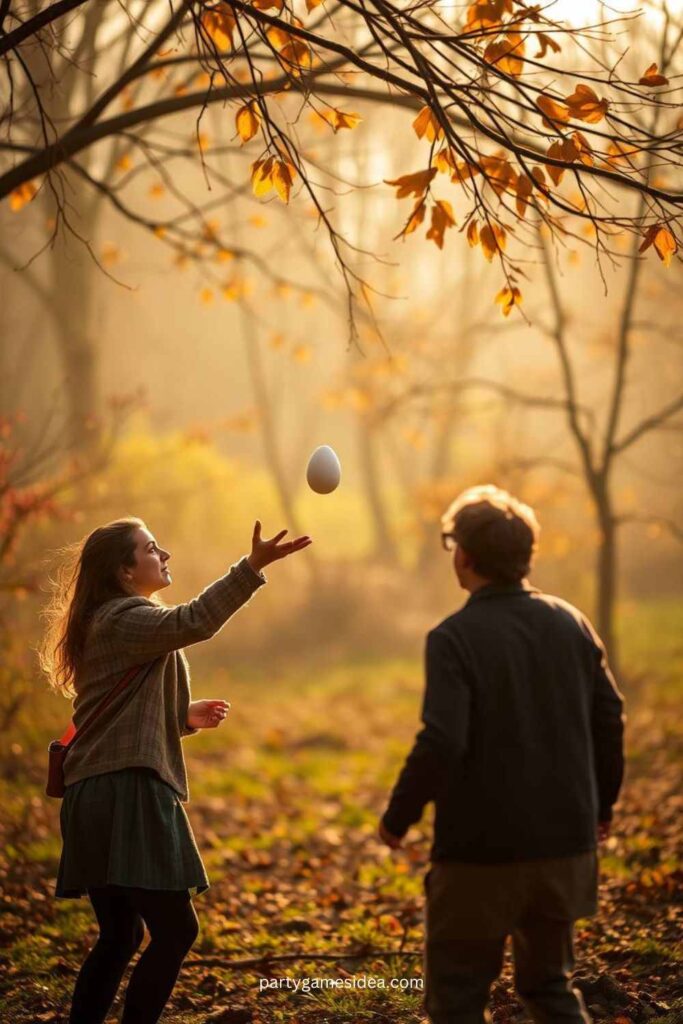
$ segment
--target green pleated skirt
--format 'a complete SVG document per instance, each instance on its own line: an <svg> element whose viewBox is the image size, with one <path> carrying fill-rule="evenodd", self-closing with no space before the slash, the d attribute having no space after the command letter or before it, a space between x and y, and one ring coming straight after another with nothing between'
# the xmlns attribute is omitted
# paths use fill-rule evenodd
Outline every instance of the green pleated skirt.
<svg viewBox="0 0 683 1024"><path fill-rule="evenodd" d="M87 888L114 885L170 890L188 889L194 896L209 889L209 881L188 818L178 794L151 769L134 767L89 777L67 786L61 807L60 822L63 844L55 890L56 898L72 898L86 895Z"/></svg>

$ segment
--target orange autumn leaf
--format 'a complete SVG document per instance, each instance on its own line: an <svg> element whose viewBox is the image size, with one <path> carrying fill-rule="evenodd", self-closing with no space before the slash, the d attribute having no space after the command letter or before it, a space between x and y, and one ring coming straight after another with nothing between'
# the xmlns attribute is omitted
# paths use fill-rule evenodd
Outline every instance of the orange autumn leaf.
<svg viewBox="0 0 683 1024"><path fill-rule="evenodd" d="M495 299L495 303L501 305L501 311L503 316L507 317L515 305L521 305L522 299L520 290L515 286L506 286L498 293Z"/></svg>
<svg viewBox="0 0 683 1024"><path fill-rule="evenodd" d="M569 120L569 111L566 105L553 99L545 94L541 94L537 100L537 105L541 110L543 114L543 123L552 131L556 131Z"/></svg>
<svg viewBox="0 0 683 1024"><path fill-rule="evenodd" d="M451 205L447 200L436 200L431 212L431 225L426 234L426 238L433 240L438 247L442 250L444 242L444 234L446 229L455 225L455 220Z"/></svg>
<svg viewBox="0 0 683 1024"><path fill-rule="evenodd" d="M390 180L384 179L385 183L389 185L397 188L396 198L399 199L412 195L419 197L425 193L437 171L436 167L430 167L425 170L402 176L394 180Z"/></svg>
<svg viewBox="0 0 683 1024"><path fill-rule="evenodd" d="M435 115L429 106L424 106L420 111L412 124L412 126L418 138L425 138L431 142L442 139L444 134L443 129Z"/></svg>
<svg viewBox="0 0 683 1024"><path fill-rule="evenodd" d="M549 48L556 53L561 51L561 45L554 40L551 36L543 32L539 32L536 36L541 48L535 55L535 59L543 58Z"/></svg>
<svg viewBox="0 0 683 1024"><path fill-rule="evenodd" d="M505 249L506 243L506 232L500 225L487 223L480 231L480 243L486 259L490 263L497 252L501 252Z"/></svg>
<svg viewBox="0 0 683 1024"><path fill-rule="evenodd" d="M237 23L232 8L224 2L216 9L204 12L201 19L201 24L217 48L222 51L232 49L232 37Z"/></svg>
<svg viewBox="0 0 683 1024"><path fill-rule="evenodd" d="M472 179L476 175L482 172L479 166L469 162L460 162L455 166L451 181L454 183L464 184L468 180Z"/></svg>
<svg viewBox="0 0 683 1024"><path fill-rule="evenodd" d="M259 130L261 119L260 111L255 101L250 102L238 110L235 118L237 131L243 144L253 138Z"/></svg>
<svg viewBox="0 0 683 1024"><path fill-rule="evenodd" d="M659 257L667 268L670 265L672 257L677 252L678 248L676 240L671 231L663 225L657 224L652 226L648 229L643 242L639 249L640 254L644 252L653 245Z"/></svg>
<svg viewBox="0 0 683 1024"><path fill-rule="evenodd" d="M584 84L579 84L573 94L565 98L565 102L571 117L592 124L597 123L603 119L609 107L609 101L605 99L600 99L590 87Z"/></svg>
<svg viewBox="0 0 683 1024"><path fill-rule="evenodd" d="M456 161L452 150L448 147L444 147L435 154L433 158L433 165L439 171L443 173L450 173L454 171L456 166Z"/></svg>
<svg viewBox="0 0 683 1024"><path fill-rule="evenodd" d="M257 160L252 164L251 175L252 187L254 195L258 197L265 195L271 189L273 184L271 176L274 162L274 157L269 157L263 160Z"/></svg>
<svg viewBox="0 0 683 1024"><path fill-rule="evenodd" d="M33 199L37 192L37 188L33 182L25 182L10 193L9 200L9 204L10 208L13 212L17 212Z"/></svg>
<svg viewBox="0 0 683 1024"><path fill-rule="evenodd" d="M659 74L657 64L653 62L639 79L639 84L651 87L663 86L669 84L669 80L663 75Z"/></svg>
<svg viewBox="0 0 683 1024"><path fill-rule="evenodd" d="M342 128L353 129L362 121L361 115L354 113L349 113L341 111L335 108L322 111L318 116L331 126L335 134Z"/></svg>
<svg viewBox="0 0 683 1024"><path fill-rule="evenodd" d="M525 46L524 40L519 33L510 32L503 39L491 42L484 51L484 60L494 65L504 73L513 77L517 77L522 74L524 67L523 57Z"/></svg>
<svg viewBox="0 0 683 1024"><path fill-rule="evenodd" d="M533 188L532 180L525 174L520 174L517 179L515 188L516 196L516 209L519 217L523 219L526 214Z"/></svg>
<svg viewBox="0 0 683 1024"><path fill-rule="evenodd" d="M579 152L572 139L564 139L550 145L547 151L547 155L552 159L557 160L561 160L567 163L572 163L578 158ZM559 185L566 169L555 164L545 164L547 172L555 184Z"/></svg>
<svg viewBox="0 0 683 1024"><path fill-rule="evenodd" d="M312 51L304 40L278 26L274 26L267 31L267 38L273 47L278 53L281 62L287 71L296 76L300 75L303 70L311 69L313 58ZM292 25L296 27L302 27L302 23L296 18L292 18Z"/></svg>
<svg viewBox="0 0 683 1024"><path fill-rule="evenodd" d="M323 0L306 0L306 7L308 14L323 3Z"/></svg>
<svg viewBox="0 0 683 1024"><path fill-rule="evenodd" d="M468 225L466 235L469 246L474 248L479 242L479 237L478 224L476 220L471 220Z"/></svg>
<svg viewBox="0 0 683 1024"><path fill-rule="evenodd" d="M287 69L293 74L298 76L303 70L307 70L312 67L313 59L312 51L305 41L292 37L291 41L284 46L280 51L280 57L283 63L287 65Z"/></svg>
<svg viewBox="0 0 683 1024"><path fill-rule="evenodd" d="M504 14L512 12L512 0L479 0L468 7L466 26L468 30L487 29L500 25Z"/></svg>
<svg viewBox="0 0 683 1024"><path fill-rule="evenodd" d="M509 189L514 189L516 178L516 173L506 156L496 154L491 156L483 156L480 160L480 169L487 182L499 196Z"/></svg>
<svg viewBox="0 0 683 1024"><path fill-rule="evenodd" d="M278 13L282 11L284 4L284 0L251 0L251 3L254 8L260 10L264 10L275 9Z"/></svg>
<svg viewBox="0 0 683 1024"><path fill-rule="evenodd" d="M288 160L275 160L273 166L271 178L276 191L279 197L283 202L288 203L289 201L291 189L296 172L295 168Z"/></svg>

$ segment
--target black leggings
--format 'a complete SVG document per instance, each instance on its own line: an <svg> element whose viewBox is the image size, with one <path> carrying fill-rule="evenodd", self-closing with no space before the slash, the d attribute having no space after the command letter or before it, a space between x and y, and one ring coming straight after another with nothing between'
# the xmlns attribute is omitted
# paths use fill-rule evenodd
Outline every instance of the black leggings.
<svg viewBox="0 0 683 1024"><path fill-rule="evenodd" d="M143 921L147 926L151 940L133 970L127 990L121 1024L156 1024L175 984L183 960L197 938L199 931L198 920L188 890L155 890L109 885L87 890L100 928L100 936L83 964L75 985L69 1024L102 1024L110 1009L127 965L142 942L144 935Z"/></svg>

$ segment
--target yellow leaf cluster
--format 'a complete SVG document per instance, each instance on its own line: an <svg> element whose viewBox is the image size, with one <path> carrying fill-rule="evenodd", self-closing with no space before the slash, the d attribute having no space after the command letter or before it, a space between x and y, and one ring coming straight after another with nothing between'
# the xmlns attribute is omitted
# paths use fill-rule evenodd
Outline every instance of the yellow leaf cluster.
<svg viewBox="0 0 683 1024"><path fill-rule="evenodd" d="M644 240L639 249L640 254L644 252L653 245L659 257L667 268L670 264L672 258L678 250L677 242L673 234L665 225L659 224L655 224L650 227L646 233Z"/></svg>
<svg viewBox="0 0 683 1024"><path fill-rule="evenodd" d="M589 143L581 132L575 131L570 138L565 138L550 145L547 151L547 155L554 160L562 161L569 164L579 161L588 166L592 166L594 162L592 150ZM555 184L559 185L566 168L554 164L545 164L548 174Z"/></svg>
<svg viewBox="0 0 683 1024"><path fill-rule="evenodd" d="M295 166L287 159L271 157L255 161L252 165L251 173L252 187L255 196L260 197L266 194L273 188L283 202L288 203L294 178L297 172Z"/></svg>
<svg viewBox="0 0 683 1024"><path fill-rule="evenodd" d="M10 193L9 200L9 204L10 208L13 212L17 212L33 199L37 192L37 188L33 182L25 182Z"/></svg>
<svg viewBox="0 0 683 1024"><path fill-rule="evenodd" d="M522 299L520 290L515 286L505 286L497 295L495 299L495 303L501 305L501 311L503 316L507 317L515 305L521 305Z"/></svg>
<svg viewBox="0 0 683 1024"><path fill-rule="evenodd" d="M267 36L270 43L277 52L281 63L284 69L294 76L300 76L303 72L311 68L313 61L313 55L311 49L306 41L278 26L276 26L268 30ZM291 23L294 27L302 27L302 23L297 18L292 18Z"/></svg>

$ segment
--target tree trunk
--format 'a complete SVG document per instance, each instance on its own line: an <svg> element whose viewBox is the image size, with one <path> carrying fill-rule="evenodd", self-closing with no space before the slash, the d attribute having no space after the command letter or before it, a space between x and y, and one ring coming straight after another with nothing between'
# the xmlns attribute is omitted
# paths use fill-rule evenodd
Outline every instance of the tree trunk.
<svg viewBox="0 0 683 1024"><path fill-rule="evenodd" d="M49 282L55 342L63 374L62 380L67 424L67 442L76 452L87 452L94 447L100 433L92 418L101 414L100 380L98 372L99 354L95 339L93 319L95 286L94 275L100 272L83 242L62 228L50 252ZM93 245L98 215L98 204L85 204L83 210L83 217L79 219L79 234Z"/></svg>
<svg viewBox="0 0 683 1024"><path fill-rule="evenodd" d="M295 507L293 492L282 461L276 426L273 421L271 401L268 391L256 328L253 318L243 304L240 304L243 337L246 348L252 388L257 407L266 462L272 476L291 538L301 535L303 532Z"/></svg>
<svg viewBox="0 0 683 1024"><path fill-rule="evenodd" d="M612 670L616 674L618 670L618 654L615 633L615 612L617 569L617 527L611 506L607 483L603 482L599 491L595 496L596 508L600 537L597 555L597 570L595 610L595 622L596 628L606 648Z"/></svg>
<svg viewBox="0 0 683 1024"><path fill-rule="evenodd" d="M456 417L454 412L443 418L440 425L432 455L429 477L430 482L435 482L446 475L450 467L451 440L456 423ZM429 575L438 565L434 553L439 551L437 526L432 519L421 523L421 538L416 561L416 570L419 576Z"/></svg>
<svg viewBox="0 0 683 1024"><path fill-rule="evenodd" d="M398 553L385 507L378 464L376 445L376 436L372 426L360 414L356 420L357 443L359 457L360 477L371 520L373 531L373 558L390 565L398 565Z"/></svg>

